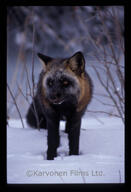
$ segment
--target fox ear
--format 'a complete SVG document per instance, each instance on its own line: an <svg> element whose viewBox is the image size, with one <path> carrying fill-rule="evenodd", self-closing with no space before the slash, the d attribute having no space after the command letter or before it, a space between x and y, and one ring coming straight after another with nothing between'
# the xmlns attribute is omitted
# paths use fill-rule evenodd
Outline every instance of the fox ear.
<svg viewBox="0 0 131 192"><path fill-rule="evenodd" d="M85 68L85 60L83 55L82 52L78 51L80 52L76 52L73 56L69 58L69 65L72 71L80 75L80 74L84 72Z"/></svg>
<svg viewBox="0 0 131 192"><path fill-rule="evenodd" d="M50 63L50 61L54 59L48 56L46 56L40 53L37 53L38 56L44 68L45 69L49 61Z"/></svg>

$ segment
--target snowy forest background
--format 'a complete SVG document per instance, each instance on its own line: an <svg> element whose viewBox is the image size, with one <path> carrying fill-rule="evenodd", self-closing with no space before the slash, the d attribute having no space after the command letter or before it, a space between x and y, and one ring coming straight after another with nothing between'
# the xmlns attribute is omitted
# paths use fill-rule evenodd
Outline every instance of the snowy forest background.
<svg viewBox="0 0 131 192"><path fill-rule="evenodd" d="M86 69L92 79L94 86L94 92L92 101L88 109L88 115L95 116L102 114L113 115L119 117L124 121L124 7L120 6L103 6L99 7L95 6L27 6L29 7L22 6L18 7L8 7L7 12L7 75L8 89L7 108L8 118L13 117L18 118L20 113L22 117L24 117L32 97L31 89L33 83L36 85L40 71L41 71L42 67L37 57L37 52L54 57L69 57L79 50L83 52L86 59ZM16 107L16 103L19 109L19 113ZM14 98L11 96L9 88Z"/></svg>
<svg viewBox="0 0 131 192"><path fill-rule="evenodd" d="M125 50L124 45L124 6L18 6L11 6L7 8L7 182L10 183L121 183L125 182L124 167L124 107L125 101L124 94L124 86L125 82L124 77L124 54ZM46 160L47 140L47 130L38 130L30 128L26 123L25 118L29 105L36 90L37 81L42 68L41 64L37 56L37 51L52 57L69 57L77 51L82 51L86 61L86 70L92 79L94 87L92 100L82 120L80 139L80 156L68 156L68 140L67 136L63 131L65 125L63 121L60 124L60 133L61 141L58 150L58 156L51 162ZM56 170L58 172L63 171L67 171L67 176L63 176L59 175L52 177L50 173L54 174ZM72 169L80 173L79 175L69 175ZM44 169L46 175L42 175ZM38 170L36 175L32 174ZM89 174L84 175L85 172ZM100 174L95 175L96 172Z"/></svg>

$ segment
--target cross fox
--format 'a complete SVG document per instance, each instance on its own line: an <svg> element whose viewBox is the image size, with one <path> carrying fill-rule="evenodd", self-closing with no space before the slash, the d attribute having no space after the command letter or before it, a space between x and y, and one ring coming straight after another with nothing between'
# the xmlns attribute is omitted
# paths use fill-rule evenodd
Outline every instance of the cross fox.
<svg viewBox="0 0 131 192"><path fill-rule="evenodd" d="M59 58L55 59L44 55L38 52L38 56L43 66L43 69L40 75L35 96L29 108L26 116L27 122L30 126L34 127L45 128L48 130L48 137L47 142L48 146L47 153L47 160L53 160L57 155L57 148L59 145L59 124L60 120L66 120L66 126L65 131L68 135L69 143L69 155L79 155L79 139L80 133L81 119L86 109L86 108L90 101L92 96L92 82L89 76L85 70L85 60L82 52L76 52L74 55L68 58Z"/></svg>

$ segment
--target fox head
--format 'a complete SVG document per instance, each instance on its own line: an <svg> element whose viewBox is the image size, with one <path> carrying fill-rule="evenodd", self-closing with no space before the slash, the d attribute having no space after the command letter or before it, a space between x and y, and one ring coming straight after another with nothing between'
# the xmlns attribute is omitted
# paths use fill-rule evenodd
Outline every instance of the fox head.
<svg viewBox="0 0 131 192"><path fill-rule="evenodd" d="M44 93L45 96L51 104L58 105L68 102L68 103L72 103L76 104L78 102L81 92L81 85L80 80L83 76L85 71L85 60L83 55L81 52L77 52L72 56L68 58L62 59L55 59L48 56L46 56L38 52L38 56L43 65L43 69L44 73L42 82L42 86Z"/></svg>

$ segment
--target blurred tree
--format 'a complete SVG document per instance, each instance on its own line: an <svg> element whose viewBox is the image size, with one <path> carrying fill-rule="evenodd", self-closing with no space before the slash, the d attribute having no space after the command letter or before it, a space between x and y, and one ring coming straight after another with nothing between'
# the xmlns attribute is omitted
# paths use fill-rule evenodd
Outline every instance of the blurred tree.
<svg viewBox="0 0 131 192"><path fill-rule="evenodd" d="M100 18L98 14L97 7L95 6L26 6L28 7L23 6L8 7L7 11L8 21L8 33L11 33L13 31L15 38L12 43L20 44L21 43L24 31L26 31L26 40L25 49L31 52L32 42L32 25L35 24L36 34L36 49L43 50L44 53L49 54L52 52L54 56L59 56L61 52L66 55L75 51L79 49L85 52L88 50L92 49L92 44L88 36L89 33L91 37L94 41L99 41L103 44L107 44L108 42L107 38L102 30L102 23ZM121 29L119 30L123 36L124 30L124 8L121 6L100 6L99 8L104 16L104 23L106 24L114 44L117 38L115 31L116 26L115 25L115 20L113 17L113 10L116 10L117 17L119 20Z"/></svg>

